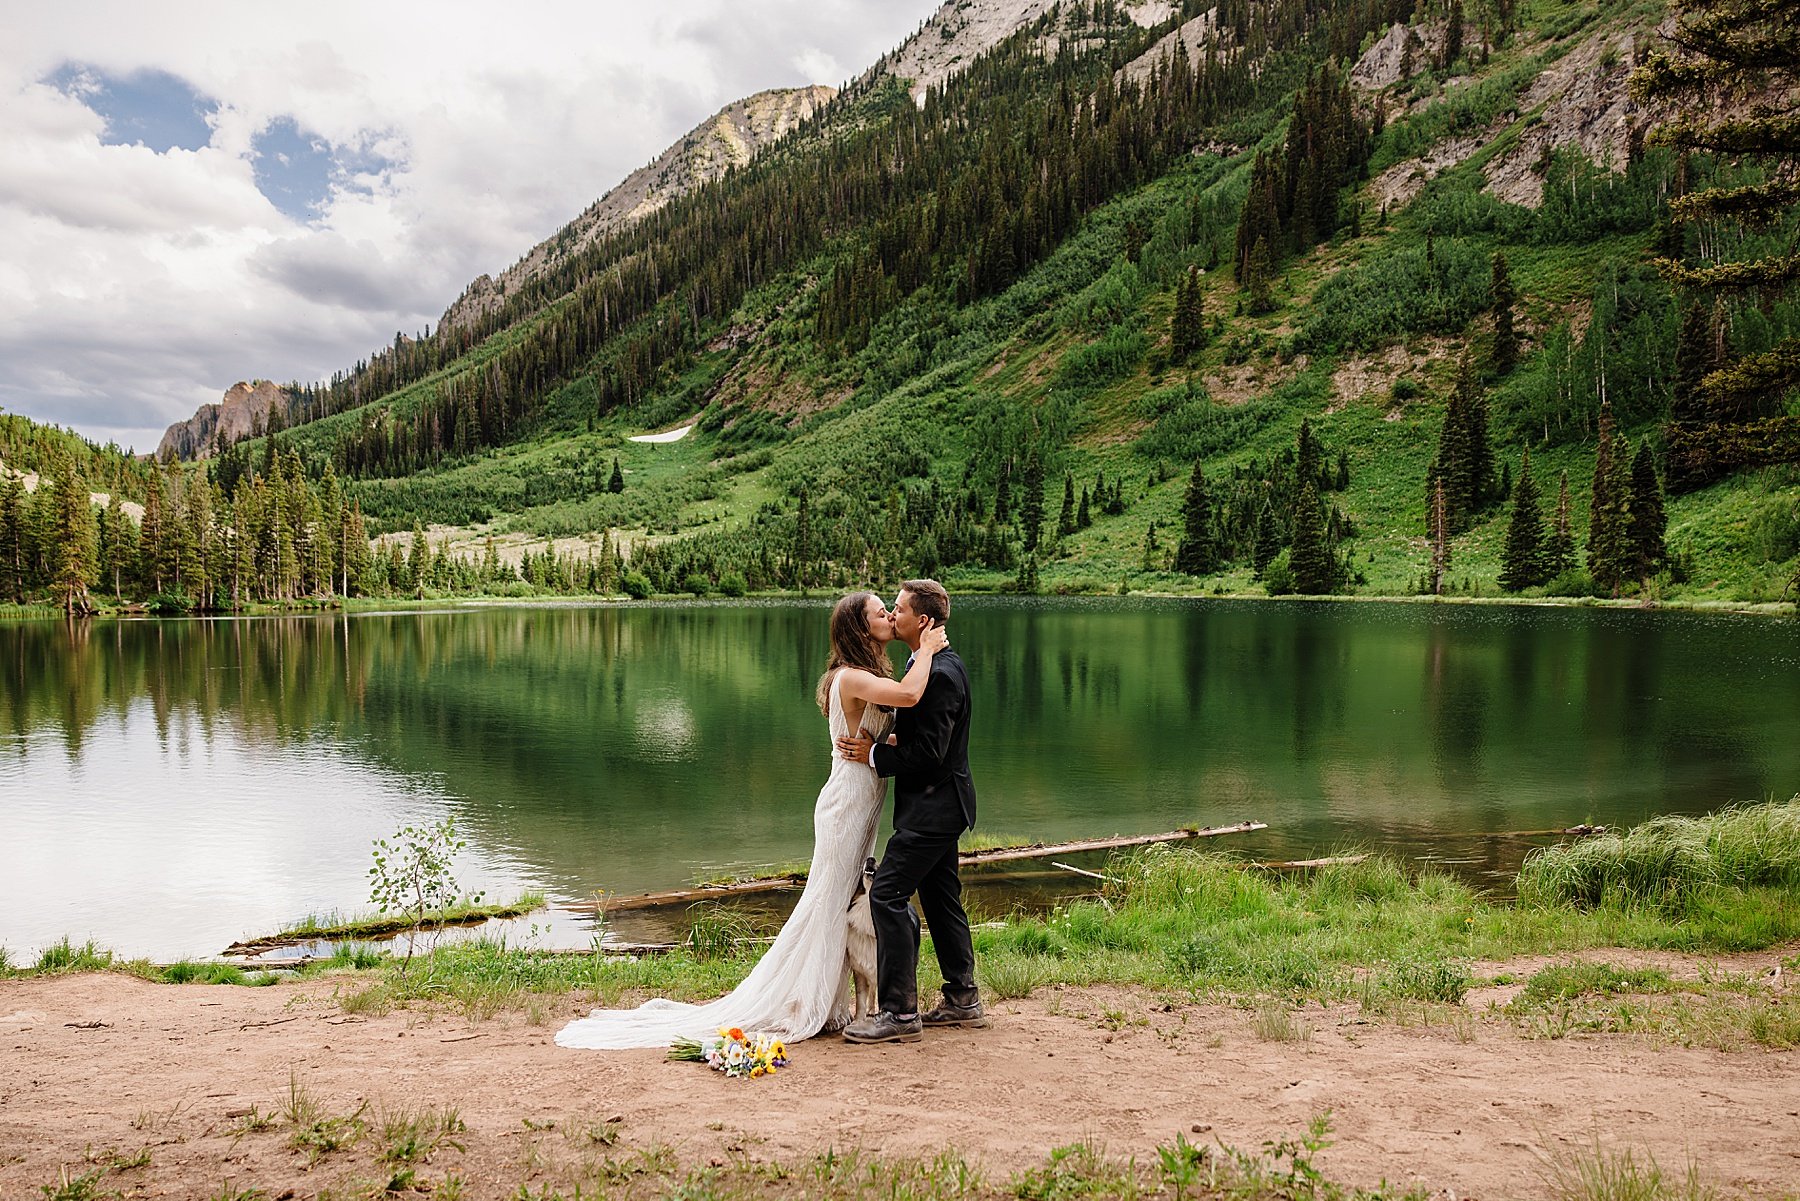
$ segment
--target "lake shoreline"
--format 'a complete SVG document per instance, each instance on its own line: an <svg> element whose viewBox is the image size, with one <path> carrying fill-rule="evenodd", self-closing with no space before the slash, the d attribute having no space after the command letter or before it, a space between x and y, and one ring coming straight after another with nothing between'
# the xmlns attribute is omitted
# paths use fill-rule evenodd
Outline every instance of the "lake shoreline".
<svg viewBox="0 0 1800 1201"><path fill-rule="evenodd" d="M287 605L260 604L237 610L171 614L152 612L140 605L107 606L78 616L79 620L115 619L198 620L292 616L369 615L506 608L637 608L695 606L727 608L747 602L830 603L839 593L772 591L733 597L660 594L650 597L547 594L538 596L454 595L435 597L337 597ZM1580 597L1436 596L1401 594L1270 595L1263 592L1174 592L1166 591L1021 593L971 590L953 592L957 597L1021 600L1130 600L1372 603L1561 609L1576 608L1779 617L1800 617L1800 602ZM66 612L55 604L0 605L0 621L62 619Z"/></svg>

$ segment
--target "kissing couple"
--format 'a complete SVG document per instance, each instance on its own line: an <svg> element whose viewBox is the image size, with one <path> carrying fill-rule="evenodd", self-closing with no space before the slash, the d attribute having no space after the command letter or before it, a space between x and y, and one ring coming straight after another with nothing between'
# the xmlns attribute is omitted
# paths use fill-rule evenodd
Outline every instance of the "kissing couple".
<svg viewBox="0 0 1800 1201"><path fill-rule="evenodd" d="M815 698L829 725L833 749L830 772L814 806L815 846L804 891L776 940L737 989L715 1001L693 1005L656 998L633 1010L598 1010L563 1027L554 1040L561 1047L593 1049L669 1046L676 1038L709 1038L721 1025L772 1034L790 1042L840 1030L851 1043L917 1042L925 1027L987 1026L976 983L970 927L962 903L957 848L961 833L975 824L976 800L967 757L971 706L967 669L946 638L950 596L934 579L905 582L891 610L872 592L851 593L835 603L830 624L831 647ZM865 888L874 935L877 1006L872 1014L859 964L856 1012L851 1006L846 975L856 958L852 930ZM921 928L910 900L917 892L945 981L941 1002L921 1015L916 980ZM894 830L871 881L865 881L865 863L872 859L889 776L895 779ZM912 653L902 679L894 680L885 647L891 640L905 643Z"/></svg>

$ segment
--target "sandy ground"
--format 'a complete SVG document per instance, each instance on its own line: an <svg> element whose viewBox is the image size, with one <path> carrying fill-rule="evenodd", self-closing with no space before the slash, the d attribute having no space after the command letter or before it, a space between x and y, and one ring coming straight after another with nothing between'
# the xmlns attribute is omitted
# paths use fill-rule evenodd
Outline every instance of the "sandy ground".
<svg viewBox="0 0 1800 1201"><path fill-rule="evenodd" d="M247 1109L275 1110L293 1078L335 1114L454 1103L467 1126L466 1151L439 1150L421 1176L461 1175L471 1197L514 1196L522 1182L563 1187L601 1152L579 1132L611 1125L619 1139L606 1156L669 1143L691 1165L731 1156L796 1164L832 1145L903 1156L954 1147L996 1175L1042 1164L1049 1148L1087 1138L1141 1162L1178 1133L1248 1149L1301 1132L1316 1113L1332 1110L1337 1142L1318 1162L1340 1182L1424 1182L1444 1197L1530 1197L1548 1193L1547 1163L1598 1147L1651 1152L1663 1166L1694 1164L1725 1189L1759 1196L1791 1194L1800 1182L1800 1052L1754 1049L1725 1053L1612 1035L1533 1040L1475 996L1475 1017L1459 1029L1371 1020L1352 1006L1305 1010L1306 1040L1262 1041L1246 1009L1173 1003L1145 991L1056 988L998 1006L991 1030L929 1033L922 1044L867 1048L822 1038L797 1045L792 1069L771 1081L738 1082L648 1052L566 1052L550 1042L557 1024L587 1009L573 996L488 1020L414 1010L364 1018L340 1011L329 977L256 988L155 985L124 976L92 974L0 982L0 1197L38 1197L43 1185L90 1170L106 1151L151 1150L151 1163L104 1178L127 1196L217 1196L224 1182L300 1199L375 1176L376 1135L309 1168L281 1128L234 1135ZM1738 958L1734 970L1766 971L1778 954Z"/></svg>

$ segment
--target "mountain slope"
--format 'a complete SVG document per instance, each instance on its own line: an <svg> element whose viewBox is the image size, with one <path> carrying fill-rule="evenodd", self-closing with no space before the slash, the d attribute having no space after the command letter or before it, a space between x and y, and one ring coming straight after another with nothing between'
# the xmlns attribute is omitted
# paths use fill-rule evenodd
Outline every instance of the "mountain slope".
<svg viewBox="0 0 1800 1201"><path fill-rule="evenodd" d="M1411 593L1432 556L1423 536L1426 485L1463 352L1471 351L1489 414L1495 470L1517 471L1525 448L1551 505L1566 470L1576 543L1584 542L1602 397L1633 444L1654 443L1679 378L1677 300L1646 259L1671 238L1664 215L1678 165L1665 152L1635 152L1646 116L1619 107L1632 45L1662 18L1654 5L1533 3L1487 44L1472 22L1455 37L1423 8L1400 30L1371 9L1301 3L1171 7L1159 23L1107 3L1026 17L1024 5L998 0L940 28L1012 31L923 91L878 67L821 110L811 134L562 257L452 339L426 339L282 440L318 467L330 459L375 527L391 532L426 523L454 552L479 559L489 538L567 557L623 542L642 590L825 587L934 571L958 587L1242 592L1273 586L1291 549L1301 423L1323 444L1322 507L1352 590ZM1658 597L1769 599L1781 591L1800 551L1800 478L1773 468L1669 500L1669 561L1638 590ZM1450 541L1452 589L1494 594L1507 515L1491 501ZM1221 556L1210 571L1174 570L1196 464L1211 490L1204 527ZM1793 303L1731 311L1719 338L1738 351L1800 324ZM1511 263L1518 365L1493 367L1495 253ZM684 440L651 446L629 436L693 423ZM1183 304L1201 312L1177 349L1176 317ZM240 474L259 452L246 443L229 465Z"/></svg>
<svg viewBox="0 0 1800 1201"><path fill-rule="evenodd" d="M499 309L508 295L517 293L525 283L608 234L630 226L674 200L721 177L729 170L747 164L762 148L793 131L837 93L826 85L768 90L730 104L686 134L645 167L637 169L557 233L536 246L498 276L479 275L444 313L440 326L466 327Z"/></svg>

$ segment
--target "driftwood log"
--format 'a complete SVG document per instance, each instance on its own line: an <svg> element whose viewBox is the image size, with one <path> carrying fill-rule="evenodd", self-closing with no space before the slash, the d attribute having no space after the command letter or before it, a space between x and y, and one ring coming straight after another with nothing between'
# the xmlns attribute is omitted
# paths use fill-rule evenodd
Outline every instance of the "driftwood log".
<svg viewBox="0 0 1800 1201"><path fill-rule="evenodd" d="M1256 831L1268 828L1265 822L1248 821L1221 827L1190 827L1149 835L1118 836L1053 844L1036 844L960 853L959 864L964 867L996 863L1042 859L1083 852L1117 849ZM791 889L805 885L804 873L791 874L618 897L604 897L596 901L560 903L559 907L570 912L619 912Z"/></svg>

